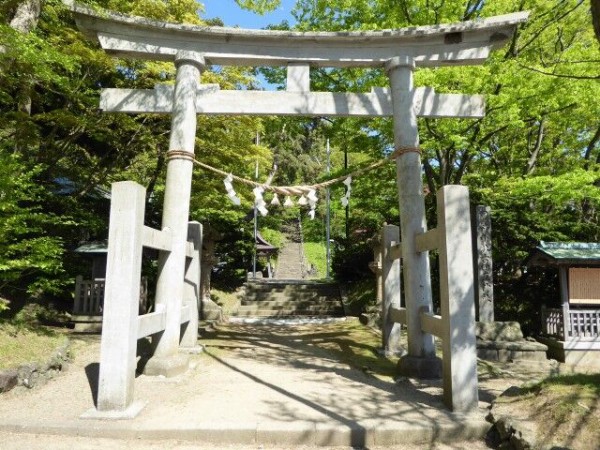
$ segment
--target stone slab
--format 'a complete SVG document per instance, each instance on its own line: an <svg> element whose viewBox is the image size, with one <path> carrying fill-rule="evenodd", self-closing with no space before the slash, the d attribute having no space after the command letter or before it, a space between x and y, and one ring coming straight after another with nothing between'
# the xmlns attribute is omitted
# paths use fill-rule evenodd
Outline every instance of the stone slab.
<svg viewBox="0 0 600 450"><path fill-rule="evenodd" d="M508 342L496 341L483 341L477 340L477 349L488 349L505 350L519 352L546 352L549 347L545 345L537 342L528 341L526 340L520 341L512 341Z"/></svg>
<svg viewBox="0 0 600 450"><path fill-rule="evenodd" d="M344 446L355 448L368 448L374 445L375 442L373 429L359 423L337 424L326 424L316 423L315 445L320 447L327 446L337 447Z"/></svg>
<svg viewBox="0 0 600 450"><path fill-rule="evenodd" d="M281 423L265 422L257 423L256 434L256 443L268 446L296 446L300 445L305 446L311 446L315 445L315 438L316 424L311 421L297 421L293 422Z"/></svg>
<svg viewBox="0 0 600 450"><path fill-rule="evenodd" d="M184 354L178 354L163 358L154 357L149 360L144 367L144 374L150 376L155 376L174 377L183 374L189 367L189 357Z"/></svg>
<svg viewBox="0 0 600 450"><path fill-rule="evenodd" d="M138 415L146 405L148 403L143 401L139 401L133 403L127 408L123 410L100 411L95 408L90 409L82 414L79 418L83 419L117 420L132 419L138 416Z"/></svg>

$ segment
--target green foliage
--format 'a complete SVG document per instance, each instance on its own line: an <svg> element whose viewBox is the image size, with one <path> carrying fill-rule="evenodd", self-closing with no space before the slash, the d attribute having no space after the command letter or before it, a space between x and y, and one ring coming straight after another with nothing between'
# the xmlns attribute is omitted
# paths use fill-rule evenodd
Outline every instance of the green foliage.
<svg viewBox="0 0 600 450"><path fill-rule="evenodd" d="M506 47L495 51L484 66L419 69L415 74L416 86L431 86L438 92L484 94L487 102L487 117L478 120L419 119L429 224L435 224L435 191L445 184L465 184L471 188L472 202L491 205L493 214L496 293L499 315L523 318L533 324L537 305L551 296L556 276L549 272L523 271L521 264L529 249L539 240L600 240L598 221L600 148L598 63L600 56L585 1L523 0L517 9L531 11L530 21L520 26ZM69 299L68 282L78 272L69 251L82 239L106 238L108 202L104 194L112 181L132 179L147 187L147 224L159 227L170 122L168 116L101 114L96 107L101 87L146 88L175 80L173 64L112 58L81 35L61 0L45 0L38 25L30 34L20 34L8 26L18 0L0 4L0 295L7 298L49 299L54 295ZM386 156L393 148L391 119L313 119L198 116L197 158L205 163L250 179L258 160L262 181L276 163L275 184L313 183L326 178L326 139L331 141L331 173L340 175ZM298 0L294 12L297 30L367 30L457 22L512 12L518 7L511 1L480 2L415 0L399 2L383 0ZM354 179L347 219L339 200L345 193L340 185L331 188L331 236L334 241L334 275L344 280L371 279L372 239L383 222L398 223L398 198L394 163ZM228 202L221 177L204 170L195 171L190 217L203 223L217 241L223 285L231 284L225 275L241 279L250 266L252 246L252 189L234 183L243 203L238 209ZM202 6L193 0L100 0L87 2L97 7L173 22L203 23L197 13ZM389 84L383 70L315 68L310 72L312 91L361 92ZM217 83L224 89L255 89L255 70L243 67L216 68L203 74L203 83ZM303 222L308 242L324 242L324 196L322 192L315 222ZM263 13L277 8L280 2L236 0L241 7ZM294 211L260 218L261 229L277 230ZM269 81L282 85L286 77L282 69L262 70ZM254 143L257 132L261 137L261 146Z"/></svg>
<svg viewBox="0 0 600 450"><path fill-rule="evenodd" d="M60 347L65 345L65 336L44 327L36 326L30 327L23 324L8 323L4 321L0 321L0 370L5 369L13 369L18 367L23 364L32 362L47 363L49 356Z"/></svg>
<svg viewBox="0 0 600 450"><path fill-rule="evenodd" d="M429 225L435 226L435 192L445 184L465 184L469 186L473 203L491 205L493 214L494 260L498 316L521 319L529 330L533 329L538 306L553 300L556 275L550 271L522 270L523 261L529 250L540 240L594 241L600 239L598 216L600 133L598 126L600 88L598 66L600 52L593 35L586 2L551 2L547 0L526 0L517 8L531 11L530 20L519 28L507 46L494 52L486 64L474 67L453 67L416 70L415 77L416 86L432 86L436 91L486 95L487 115L481 120L419 119L419 126L426 185L429 193L426 197ZM435 4L419 0L399 2L356 0L299 0L294 11L298 30L366 30L425 25L476 19L516 11L514 1L470 2L448 1ZM397 196L393 163L379 170L354 181L350 209L349 237L342 240L340 214L333 221L336 238L340 242L334 261L335 275L350 280L371 276L366 263L372 259L369 240L383 222L398 223ZM378 159L393 147L392 130L390 120L336 119L328 131L333 148L366 155L371 160ZM321 91L367 91L373 86L388 86L386 75L379 70L314 69L311 74L311 87ZM276 82L281 75L271 70L267 75Z"/></svg>
<svg viewBox="0 0 600 450"><path fill-rule="evenodd" d="M268 12L274 11L281 4L280 0L235 0L238 5L243 8L251 10L259 14L264 14Z"/></svg>
<svg viewBox="0 0 600 450"><path fill-rule="evenodd" d="M52 214L44 214L42 205L45 195L43 187L37 185L34 179L39 170L35 168L27 171L20 158L5 151L0 151L0 256L0 291L19 291L38 298L43 292L56 293L66 283L61 259L64 251L62 238L48 235L49 230L70 221L65 217L59 218Z"/></svg>
<svg viewBox="0 0 600 450"><path fill-rule="evenodd" d="M307 242L305 241L303 246L304 252L305 257L309 265L317 272L311 275L316 278L325 278L327 271L326 250L326 246L323 241L319 242Z"/></svg>
<svg viewBox="0 0 600 450"><path fill-rule="evenodd" d="M21 305L32 299L71 298L72 279L81 270L70 251L82 240L106 238L109 203L106 194L112 181L131 179L147 187L147 224L160 227L170 117L148 115L102 114L97 109L101 87L150 88L157 83L168 83L174 80L174 66L166 63L112 58L77 30L70 13L60 0L45 0L36 28L27 34L21 34L7 26L15 9L6 5L1 6L0 42L3 46L0 52L0 219L0 294ZM263 167L271 167L271 156L266 148L251 144L256 132L261 130L261 120L254 118L210 118L200 117L197 146L199 159L221 169L234 171L243 176L251 175L256 158ZM238 209L227 203L221 177L198 170L195 174L191 217L225 234L221 259L247 265L248 247L234 243L250 235L245 219L251 196L250 190L241 189L245 207ZM94 1L94 6L174 22L202 23L197 13L200 5L193 0L170 1L156 0L128 2L117 0ZM203 82L218 83L225 89L246 88L253 84L252 72L246 68L233 67L203 74Z"/></svg>
<svg viewBox="0 0 600 450"><path fill-rule="evenodd" d="M358 316L362 313L373 310L376 304L376 288L374 280L366 277L363 277L362 279L346 284L347 294L347 298L344 306L348 314L354 316Z"/></svg>
<svg viewBox="0 0 600 450"><path fill-rule="evenodd" d="M280 249L284 243L284 234L279 230L267 228L261 228L260 232L264 239L272 245Z"/></svg>

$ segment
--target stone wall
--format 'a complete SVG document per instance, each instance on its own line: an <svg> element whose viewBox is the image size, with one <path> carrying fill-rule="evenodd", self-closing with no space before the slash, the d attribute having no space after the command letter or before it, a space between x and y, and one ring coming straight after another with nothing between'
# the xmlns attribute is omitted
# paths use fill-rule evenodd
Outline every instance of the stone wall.
<svg viewBox="0 0 600 450"><path fill-rule="evenodd" d="M16 368L8 369L0 371L0 393L8 392L17 386L23 386L30 389L42 384L55 376L65 369L70 359L70 343L67 339L66 342L53 352L50 358L43 363L35 362L24 364Z"/></svg>

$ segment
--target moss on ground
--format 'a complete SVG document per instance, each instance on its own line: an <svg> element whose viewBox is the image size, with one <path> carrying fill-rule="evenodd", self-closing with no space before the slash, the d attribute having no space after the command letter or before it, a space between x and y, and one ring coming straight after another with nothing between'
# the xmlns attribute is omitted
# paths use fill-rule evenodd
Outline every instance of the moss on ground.
<svg viewBox="0 0 600 450"><path fill-rule="evenodd" d="M220 306L222 307L223 313L225 316L229 316L236 310L239 305L240 299L240 289L230 292L223 291L213 287L211 290L211 299Z"/></svg>
<svg viewBox="0 0 600 450"><path fill-rule="evenodd" d="M247 348L266 342L274 341L278 344L303 349L310 353L310 348L314 348L321 352L325 352L333 359L343 362L349 366L363 371L381 379L392 381L395 374L395 362L378 354L378 350L381 346L379 333L362 325L356 320L345 321L320 325L295 325L291 327L282 327L238 325L231 324L225 325L219 325L202 333L202 344L206 346L211 353L217 349L221 350Z"/></svg>
<svg viewBox="0 0 600 450"><path fill-rule="evenodd" d="M63 332L40 326L32 328L14 325L7 322L0 322L0 370L18 367L20 365L30 362L39 362L43 361L59 347L65 342L65 336Z"/></svg>
<svg viewBox="0 0 600 450"><path fill-rule="evenodd" d="M536 443L536 448L570 448L582 450L598 450L600 441L600 374L569 374L550 377L531 385L522 388L519 395L499 399L504 406L504 411L517 419L534 422L537 428Z"/></svg>

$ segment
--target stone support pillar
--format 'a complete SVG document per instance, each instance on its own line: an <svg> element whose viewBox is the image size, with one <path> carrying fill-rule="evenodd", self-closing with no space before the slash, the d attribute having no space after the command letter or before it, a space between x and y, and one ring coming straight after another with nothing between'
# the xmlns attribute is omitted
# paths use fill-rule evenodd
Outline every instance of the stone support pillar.
<svg viewBox="0 0 600 450"><path fill-rule="evenodd" d="M196 97L199 86L201 71L205 64L204 58L201 54L190 51L178 51L175 61L177 71L172 113L172 125L169 148L169 152L178 152L168 159L162 225L163 229L169 229L172 237L172 252L161 252L159 259L159 276L157 282L156 305L164 305L166 312L166 327L164 332L153 336L154 355L145 368L145 374L152 375L174 376L186 370L188 361L186 356L178 355L178 351L181 331L181 311L183 302L188 222L196 131Z"/></svg>
<svg viewBox="0 0 600 450"><path fill-rule="evenodd" d="M376 282L376 305L380 310L383 297L383 290L382 267L382 249L380 244L374 250L374 259L369 265L370 270L374 273Z"/></svg>
<svg viewBox="0 0 600 450"><path fill-rule="evenodd" d="M568 341L570 338L570 316L569 293L568 274L568 270L566 266L562 265L559 268L559 281L561 301L562 318L563 336L563 341Z"/></svg>
<svg viewBox="0 0 600 450"><path fill-rule="evenodd" d="M187 257L186 264L184 286L184 305L190 306L190 320L185 326L185 330L181 340L181 346L189 350L193 350L197 349L199 317L199 313L201 305L200 293L201 275L202 232L202 225L197 222L189 222L188 227L188 240L193 246L193 254L191 258Z"/></svg>
<svg viewBox="0 0 600 450"><path fill-rule="evenodd" d="M384 225L382 229L382 237L381 239L383 252L382 259L383 297L381 313L382 319L382 338L383 350L385 354L390 356L402 353L402 349L400 343L401 325L392 321L390 315L390 309L393 308L399 309L401 305L401 258L396 258L391 255L390 248L392 244L400 242L399 227L394 225Z"/></svg>
<svg viewBox="0 0 600 450"><path fill-rule="evenodd" d="M404 270L404 287L407 318L408 354L399 361L399 371L407 376L422 377L431 377L441 372L441 360L435 359L434 336L421 331L420 310L432 311L431 282L428 252L416 252L415 236L426 231L425 211L420 154L418 150L419 142L416 113L413 102L413 81L414 61L411 57L403 56L390 59L385 65L390 81L393 117L394 140L395 148L401 152L396 159L400 214L402 251Z"/></svg>
<svg viewBox="0 0 600 450"><path fill-rule="evenodd" d="M475 258L476 276L478 289L476 291L478 311L478 320L481 322L494 322L493 276L491 224L491 215L490 208L486 206L478 205L475 211L475 241L476 247Z"/></svg>
<svg viewBox="0 0 600 450"><path fill-rule="evenodd" d="M440 281L440 299L442 327L444 403L454 411L466 413L477 408L478 402L477 357L475 327L474 281L472 259L473 259L469 199L468 189L464 186L448 185L438 191L437 196Z"/></svg>
<svg viewBox="0 0 600 450"><path fill-rule="evenodd" d="M143 406L142 402L134 403L134 388L138 331L138 314L142 257L145 199L145 188L131 181L117 182L112 185L105 295L98 386L97 411L93 410L87 413L82 417L97 418L134 418Z"/></svg>

